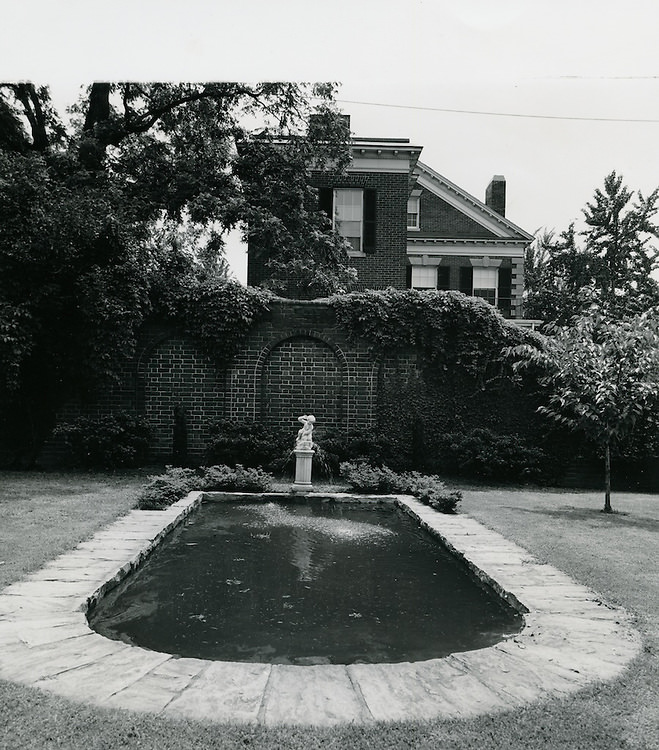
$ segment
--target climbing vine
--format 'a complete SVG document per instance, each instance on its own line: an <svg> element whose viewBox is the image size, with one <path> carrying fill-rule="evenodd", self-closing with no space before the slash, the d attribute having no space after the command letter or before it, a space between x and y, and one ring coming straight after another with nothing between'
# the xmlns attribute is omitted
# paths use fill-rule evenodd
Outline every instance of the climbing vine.
<svg viewBox="0 0 659 750"><path fill-rule="evenodd" d="M368 291L333 297L331 302L340 323L344 325L352 340L362 340L374 356L398 354L415 348L421 351L428 366L443 368L457 365L479 381L484 381L486 371L501 360L502 348L528 342L534 335L505 320L496 309L483 300L466 296L458 292L399 290L390 289L382 291Z"/></svg>
<svg viewBox="0 0 659 750"><path fill-rule="evenodd" d="M220 366L226 366L242 348L250 331L268 312L272 295L264 290L243 286L237 282L211 279L199 282L184 284L168 302L166 312L170 321L179 326L189 335L198 341L207 355Z"/></svg>

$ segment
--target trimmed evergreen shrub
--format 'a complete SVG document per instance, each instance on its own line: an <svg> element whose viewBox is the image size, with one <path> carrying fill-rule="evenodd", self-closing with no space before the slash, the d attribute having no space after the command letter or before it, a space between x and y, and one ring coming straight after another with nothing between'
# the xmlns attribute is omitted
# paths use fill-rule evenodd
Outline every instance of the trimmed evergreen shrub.
<svg viewBox="0 0 659 750"><path fill-rule="evenodd" d="M326 460L332 467L334 473L338 472L340 464L345 461L365 460L374 466L391 465L395 461L397 452L394 444L377 429L353 429L348 431L334 430L319 431L319 440L321 447L326 453Z"/></svg>
<svg viewBox="0 0 659 750"><path fill-rule="evenodd" d="M94 468L109 469L140 466L146 461L151 434L147 421L124 412L119 412L98 417L81 417L70 423L62 423L55 428L54 434L62 437L70 453L74 465L86 468Z"/></svg>
<svg viewBox="0 0 659 750"><path fill-rule="evenodd" d="M264 492L271 489L273 479L272 475L260 468L246 468L238 463L233 469L223 464L202 469L203 473L199 485L195 489L210 491L259 492Z"/></svg>
<svg viewBox="0 0 659 750"><path fill-rule="evenodd" d="M198 470L168 466L163 474L151 477L148 483L143 487L138 496L137 508L145 510L157 510L165 508L186 496L189 492L200 491L266 492L272 487L273 476L260 469L246 468L239 464L234 468L224 465L205 467Z"/></svg>
<svg viewBox="0 0 659 750"><path fill-rule="evenodd" d="M148 482L139 493L137 501L137 508L144 510L157 510L165 508L181 499L190 492L198 488L199 476L194 469L174 467L168 466L163 474L150 477Z"/></svg>
<svg viewBox="0 0 659 750"><path fill-rule="evenodd" d="M360 493L405 494L410 494L442 513L454 513L457 505L462 500L462 493L457 490L449 490L439 476L433 475L425 475L418 472L409 472L397 473L385 466L374 466L366 462L345 462L341 464L341 473L353 490Z"/></svg>

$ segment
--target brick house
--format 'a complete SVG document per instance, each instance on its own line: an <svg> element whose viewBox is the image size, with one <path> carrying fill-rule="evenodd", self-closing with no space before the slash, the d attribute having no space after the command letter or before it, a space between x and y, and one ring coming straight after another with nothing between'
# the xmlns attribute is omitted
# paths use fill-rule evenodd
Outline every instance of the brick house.
<svg viewBox="0 0 659 750"><path fill-rule="evenodd" d="M354 137L351 142L352 161L344 175L316 174L313 185L319 189L319 205L332 219L334 227L351 243L350 259L358 274L357 289L406 288L456 290L484 298L509 318L522 318L523 271L524 250L534 238L505 217L506 183L503 177L495 176L486 191L484 203L472 196L420 161L422 147L412 145L408 139L381 138L375 139ZM250 258L248 249L248 283L256 286L263 278L264 269Z"/></svg>

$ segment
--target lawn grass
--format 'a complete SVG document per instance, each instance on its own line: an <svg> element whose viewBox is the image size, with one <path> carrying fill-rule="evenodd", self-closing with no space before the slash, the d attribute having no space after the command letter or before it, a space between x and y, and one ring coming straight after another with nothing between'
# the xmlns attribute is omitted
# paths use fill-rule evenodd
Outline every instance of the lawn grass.
<svg viewBox="0 0 659 750"><path fill-rule="evenodd" d="M552 700L514 711L467 720L403 723L323 729L215 725L166 719L124 711L96 709L18 685L0 682L0 749L9 750L61 748L91 750L129 748L168 750L250 748L305 749L328 748L401 750L405 748L445 750L527 750L559 748L582 750L648 750L659 746L659 587L656 580L656 564L659 554L659 497L636 494L618 494L612 499L619 513L609 516L599 513L603 498L597 493L523 489L465 488L462 510L610 599L635 613L646 650L618 680L586 689L567 700ZM0 473L0 581L4 586L76 544L132 507L136 490L145 479L140 476L26 474Z"/></svg>

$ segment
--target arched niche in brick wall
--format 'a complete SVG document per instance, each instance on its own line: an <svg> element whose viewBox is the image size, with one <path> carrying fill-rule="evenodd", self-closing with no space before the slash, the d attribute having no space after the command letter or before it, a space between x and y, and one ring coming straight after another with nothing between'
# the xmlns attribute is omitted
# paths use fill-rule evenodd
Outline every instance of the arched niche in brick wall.
<svg viewBox="0 0 659 750"><path fill-rule="evenodd" d="M187 449L192 456L202 454L206 446L208 423L225 415L225 390L224 375L201 351L196 343L180 334L170 332L157 335L142 350L137 360L137 409L149 422L153 435L151 452L153 456L171 460L174 448L175 410L182 414L185 425Z"/></svg>
<svg viewBox="0 0 659 750"><path fill-rule="evenodd" d="M266 346L260 353L256 367L256 413L261 421L268 425L297 428L297 417L303 414L315 414L318 428L347 428L349 397L347 360L341 348L315 331L292 331Z"/></svg>

